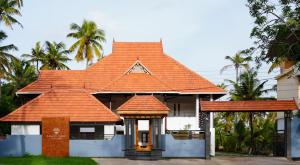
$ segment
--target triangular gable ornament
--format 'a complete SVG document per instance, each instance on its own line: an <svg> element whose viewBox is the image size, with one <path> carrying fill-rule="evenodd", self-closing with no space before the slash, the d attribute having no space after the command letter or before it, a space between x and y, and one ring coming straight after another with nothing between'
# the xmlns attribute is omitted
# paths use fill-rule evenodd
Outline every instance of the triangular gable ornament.
<svg viewBox="0 0 300 165"><path fill-rule="evenodd" d="M135 73L140 73L151 74L149 70L138 60L129 68L129 69L126 73L126 74Z"/></svg>

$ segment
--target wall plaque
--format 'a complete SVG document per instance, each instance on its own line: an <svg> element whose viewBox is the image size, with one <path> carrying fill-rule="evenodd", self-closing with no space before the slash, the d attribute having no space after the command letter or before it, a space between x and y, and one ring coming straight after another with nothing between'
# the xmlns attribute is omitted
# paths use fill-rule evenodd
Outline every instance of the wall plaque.
<svg viewBox="0 0 300 165"><path fill-rule="evenodd" d="M69 156L69 130L70 132L69 123L69 117L45 117L43 118L42 119L42 151L43 155L51 157L64 157Z"/></svg>

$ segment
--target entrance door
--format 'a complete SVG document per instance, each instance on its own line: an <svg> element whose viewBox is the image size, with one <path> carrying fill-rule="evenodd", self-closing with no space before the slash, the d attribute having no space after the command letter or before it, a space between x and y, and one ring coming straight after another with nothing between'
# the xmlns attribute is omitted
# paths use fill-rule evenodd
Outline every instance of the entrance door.
<svg viewBox="0 0 300 165"><path fill-rule="evenodd" d="M149 152L151 151L152 147L152 136L151 132L152 128L151 129L151 124L150 120L137 120L136 125L136 151Z"/></svg>

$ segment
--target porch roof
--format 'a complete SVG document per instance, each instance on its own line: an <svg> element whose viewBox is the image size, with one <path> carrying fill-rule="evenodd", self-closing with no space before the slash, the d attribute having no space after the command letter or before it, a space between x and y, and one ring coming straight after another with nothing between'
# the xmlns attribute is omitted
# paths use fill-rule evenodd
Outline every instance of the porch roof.
<svg viewBox="0 0 300 165"><path fill-rule="evenodd" d="M206 112L250 112L269 111L286 111L297 110L299 109L295 101L296 100L256 100L254 101L201 101L200 105L201 109L201 111Z"/></svg>
<svg viewBox="0 0 300 165"><path fill-rule="evenodd" d="M9 114L0 119L0 121L5 122L41 122L43 117L63 117L65 116L70 117L70 122L116 122L121 120L119 116L110 111L105 105L100 102L94 97L86 92L85 90L77 89L62 90L60 89L53 89L50 91L42 94L30 101L25 104Z"/></svg>
<svg viewBox="0 0 300 165"><path fill-rule="evenodd" d="M169 112L169 108L152 95L138 95L134 96L122 105L117 109L117 113L120 115L167 115Z"/></svg>

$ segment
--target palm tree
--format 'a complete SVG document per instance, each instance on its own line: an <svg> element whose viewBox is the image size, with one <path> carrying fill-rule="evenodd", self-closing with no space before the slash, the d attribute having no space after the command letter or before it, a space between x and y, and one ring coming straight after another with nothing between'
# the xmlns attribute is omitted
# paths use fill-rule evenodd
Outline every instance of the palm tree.
<svg viewBox="0 0 300 165"><path fill-rule="evenodd" d="M35 62L36 64L36 70L38 74L39 70L39 63L45 55L45 51L44 50L41 46L40 42L39 42L35 43L34 49L33 47L31 50L31 54L23 54L22 57L28 58L30 59L26 61L33 63Z"/></svg>
<svg viewBox="0 0 300 165"><path fill-rule="evenodd" d="M10 69L10 64L11 60L15 58L14 56L9 53L10 51L17 50L17 47L12 44L8 45L0 46L0 99L1 97L1 93L2 79L9 73ZM0 42L7 38L7 35L2 31L0 31Z"/></svg>
<svg viewBox="0 0 300 165"><path fill-rule="evenodd" d="M39 70L39 63L45 55L45 52L43 48L41 47L40 42L37 42L35 45L35 47L31 49L31 54L23 54L22 57L28 58L30 59L26 61L33 63L35 62L36 64L36 70L38 74Z"/></svg>
<svg viewBox="0 0 300 165"><path fill-rule="evenodd" d="M80 27L77 23L73 23L70 25L70 29L75 32L73 32L68 34L67 37L73 38L77 40L70 48L69 50L72 52L76 50L77 50L75 58L77 62L82 61L86 58L86 67L88 67L89 61L90 63L93 59L95 54L99 59L101 56L101 51L103 50L102 43L105 42L105 34L103 30L98 28L95 22L86 20L85 19Z"/></svg>
<svg viewBox="0 0 300 165"><path fill-rule="evenodd" d="M13 93L19 89L23 88L24 87L28 84L34 81L37 77L35 70L35 67L28 62L23 60L15 59L13 59L11 63L11 72L7 74L7 79L11 84L12 82L12 87L14 88L12 92Z"/></svg>
<svg viewBox="0 0 300 165"><path fill-rule="evenodd" d="M256 100L260 99L263 94L268 92L271 90L269 89L264 89L264 86L267 81L267 80L262 82L258 80L257 75L257 71L253 70L255 69L251 69L241 74L239 78L239 82L235 82L231 80L227 80L233 85L233 90L230 91L231 96L232 100ZM254 113L249 111L248 115L249 119L250 133L250 143L251 147L249 152L252 153L254 149L254 140L253 123Z"/></svg>
<svg viewBox="0 0 300 165"><path fill-rule="evenodd" d="M65 44L61 42L59 43L46 41L45 46L46 44L45 53L45 54L43 58L41 58L42 65L41 68L43 70L58 70L69 69L67 65L65 63L71 60L67 56L68 53L69 55L69 51L65 49Z"/></svg>
<svg viewBox="0 0 300 165"><path fill-rule="evenodd" d="M0 22L4 22L4 24L12 28L13 23L14 24L19 24L22 28L22 24L15 18L14 17L15 15L20 16L21 16L21 14L19 10L19 6L22 4L21 1L13 0L1 0L0 3Z"/></svg>
<svg viewBox="0 0 300 165"><path fill-rule="evenodd" d="M234 68L236 72L236 82L238 82L239 73L239 69L242 67L246 69L250 68L249 67L248 62L252 60L253 59L249 56L245 57L243 57L243 53L244 52L240 51L237 53L232 57L228 56L225 57L225 59L230 61L232 64L224 66L221 70L221 73L228 69L229 68L234 67Z"/></svg>

